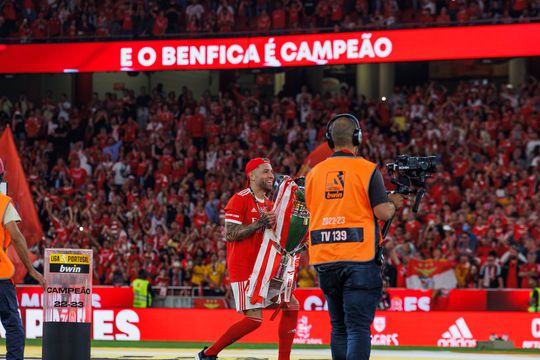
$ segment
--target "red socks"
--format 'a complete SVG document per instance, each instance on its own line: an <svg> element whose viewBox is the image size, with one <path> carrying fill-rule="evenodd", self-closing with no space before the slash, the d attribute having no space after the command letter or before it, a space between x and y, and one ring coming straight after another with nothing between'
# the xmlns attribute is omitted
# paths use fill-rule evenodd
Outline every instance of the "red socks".
<svg viewBox="0 0 540 360"><path fill-rule="evenodd" d="M282 310L282 314L280 320L278 334L279 332L279 353L278 360L289 360L292 346L295 335L297 325L298 311L298 305L296 304Z"/></svg>
<svg viewBox="0 0 540 360"><path fill-rule="evenodd" d="M220 351L226 347L240 339L244 336L260 327L262 323L262 319L255 318L251 317L245 317L238 322L234 324L210 347L205 351L205 355L213 356L217 356ZM281 322L280 324L280 335L281 333ZM281 334L280 337L281 340Z"/></svg>
<svg viewBox="0 0 540 360"><path fill-rule="evenodd" d="M213 356L217 356L219 352L231 344L239 340L244 336L260 327L262 323L262 319L250 317L244 317L243 319L233 325L210 347L205 351L205 355ZM279 339L279 355L278 360L290 360L290 355L297 325L298 311L298 305L292 305L290 308L283 309L278 329Z"/></svg>

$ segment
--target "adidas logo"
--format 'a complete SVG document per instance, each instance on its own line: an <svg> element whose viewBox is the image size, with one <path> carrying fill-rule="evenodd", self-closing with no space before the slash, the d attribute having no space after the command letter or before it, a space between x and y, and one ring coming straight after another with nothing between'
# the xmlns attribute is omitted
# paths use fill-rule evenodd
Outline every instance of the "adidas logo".
<svg viewBox="0 0 540 360"><path fill-rule="evenodd" d="M442 334L442 338L438 340L437 345L441 347L476 347L476 340L473 336L468 326L463 317L461 317L454 322L448 329L448 331L446 331Z"/></svg>
<svg viewBox="0 0 540 360"><path fill-rule="evenodd" d="M257 211L255 208L252 208L251 212L254 213L258 212Z"/></svg>

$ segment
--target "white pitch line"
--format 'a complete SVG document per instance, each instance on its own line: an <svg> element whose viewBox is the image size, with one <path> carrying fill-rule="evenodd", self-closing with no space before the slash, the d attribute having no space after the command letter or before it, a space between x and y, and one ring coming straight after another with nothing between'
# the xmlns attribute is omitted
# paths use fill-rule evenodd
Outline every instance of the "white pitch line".
<svg viewBox="0 0 540 360"><path fill-rule="evenodd" d="M522 354L495 354L483 353L485 354L444 351L425 351L385 350L372 350L371 354L376 357L408 359L437 359L468 360L496 360L500 359L509 360L539 359L540 355Z"/></svg>
<svg viewBox="0 0 540 360"><path fill-rule="evenodd" d="M139 349L135 350L127 349L105 349L93 348L92 351L93 356L137 356L168 356L175 357L194 356L202 349L194 349L190 350L184 349L180 349L176 351L172 349ZM255 356L277 358L277 349L265 349L261 350L241 349L231 349L229 350L225 350L220 353L220 357L242 357ZM321 359L330 359L330 350L322 349L298 349L291 352L292 356L313 356L322 357Z"/></svg>
<svg viewBox="0 0 540 360"><path fill-rule="evenodd" d="M389 350L372 350L372 357L376 359L435 359L466 360L513 360L540 359L540 355L524 354L490 354L464 353L445 351L411 351ZM100 355L104 356L109 355L138 356L164 356L179 357L194 356L201 349L186 350L188 349L180 349L176 351L172 349L139 349L135 350L123 349L103 349L95 348L91 350L93 356ZM219 355L222 357L245 357L247 356L276 358L278 349L252 350L230 349L232 350L225 350ZM296 357L301 356L313 356L322 359L330 359L330 349L296 349L292 351L292 355Z"/></svg>

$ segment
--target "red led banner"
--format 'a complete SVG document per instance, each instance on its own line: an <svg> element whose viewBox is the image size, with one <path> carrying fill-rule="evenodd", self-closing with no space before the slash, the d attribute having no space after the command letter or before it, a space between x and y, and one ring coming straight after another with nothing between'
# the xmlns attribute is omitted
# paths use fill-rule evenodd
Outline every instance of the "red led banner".
<svg viewBox="0 0 540 360"><path fill-rule="evenodd" d="M487 341L492 334L507 335L517 348L525 348L540 349L540 313L495 312L377 312L371 329L373 345L400 346L471 347L476 347L478 341ZM192 342L213 342L232 324L244 316L232 310L186 309L97 309L93 310L92 335L94 340L169 341ZM298 318L294 344L329 344L331 328L328 312L320 311L301 311ZM279 320L269 321L272 311L265 311L263 325L254 332L242 338L239 342L258 343L277 343ZM32 339L42 337L43 331L43 313L42 309L21 308L27 338ZM0 324L0 338L5 336L5 332Z"/></svg>
<svg viewBox="0 0 540 360"><path fill-rule="evenodd" d="M133 302L133 290L128 286L115 287L117 286L94 286L92 289L92 307L97 309L102 308L127 308L132 306ZM43 289L38 286L17 286L16 290L19 306L25 308L39 308L43 307Z"/></svg>
<svg viewBox="0 0 540 360"><path fill-rule="evenodd" d="M138 71L282 67L405 61L532 56L540 56L540 24L501 25L422 29L319 34L263 37L187 40L168 40L19 45L0 45L0 73L71 72Z"/></svg>
<svg viewBox="0 0 540 360"><path fill-rule="evenodd" d="M390 306L388 310L399 312L411 312L416 311L420 312L437 311L517 311L526 312L528 308L528 304L530 289L495 289L491 290L481 289L454 289L446 291L440 294L435 299L431 290L416 290L408 289L388 288L387 290L390 300ZM310 311L316 311L327 310L327 303L321 289L317 288L301 288L295 290L295 295L299 302L301 310Z"/></svg>

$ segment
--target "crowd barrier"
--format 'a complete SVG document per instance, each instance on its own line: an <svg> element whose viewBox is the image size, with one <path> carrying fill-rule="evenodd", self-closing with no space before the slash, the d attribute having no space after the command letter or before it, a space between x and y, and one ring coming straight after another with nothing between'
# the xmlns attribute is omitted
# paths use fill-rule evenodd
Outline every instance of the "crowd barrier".
<svg viewBox="0 0 540 360"><path fill-rule="evenodd" d="M530 289L510 289L496 290L474 289L455 289L441 292L434 294L432 290L387 289L390 297L390 311L418 311L422 312L431 311L508 311L527 312ZM97 286L93 288L92 301L93 308L131 308L133 299L131 287L109 287ZM319 288L295 289L295 295L299 301L302 310L309 311L326 310L326 302L324 296ZM33 308L42 307L42 289L36 286L22 286L17 288L19 304L23 307ZM213 309L228 308L226 300L213 297L194 297L191 302L191 307Z"/></svg>

